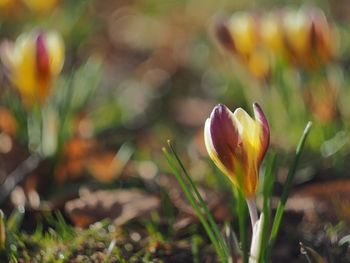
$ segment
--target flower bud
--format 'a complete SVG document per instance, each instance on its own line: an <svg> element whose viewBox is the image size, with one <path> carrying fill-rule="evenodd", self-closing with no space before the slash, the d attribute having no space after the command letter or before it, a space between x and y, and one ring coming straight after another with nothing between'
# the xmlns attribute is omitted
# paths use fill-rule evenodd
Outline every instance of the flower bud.
<svg viewBox="0 0 350 263"><path fill-rule="evenodd" d="M43 103L46 99L50 91L53 81L60 72L63 66L64 60L64 45L62 39L57 33L53 32L43 33L45 32L32 32L20 35L14 43L8 42L4 42L1 47L1 57L2 61L9 71L10 79L19 92L25 105L30 108L32 106L37 103Z"/></svg>
<svg viewBox="0 0 350 263"><path fill-rule="evenodd" d="M269 126L262 110L258 104L254 102L253 106L255 119L253 119L241 108L236 109L233 114L226 106L219 104L214 108L210 116L206 121L204 130L205 144L209 155L220 170L227 176L236 187L241 187L246 199L255 196L258 185L258 178L259 168L268 146L269 142Z"/></svg>

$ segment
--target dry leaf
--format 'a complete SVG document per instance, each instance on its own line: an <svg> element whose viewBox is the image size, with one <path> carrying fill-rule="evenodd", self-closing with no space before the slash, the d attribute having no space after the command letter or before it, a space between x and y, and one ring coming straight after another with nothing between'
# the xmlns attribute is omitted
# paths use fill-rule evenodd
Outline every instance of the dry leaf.
<svg viewBox="0 0 350 263"><path fill-rule="evenodd" d="M61 184L70 179L78 178L83 172L86 164L86 160L89 155L92 151L92 150L96 148L96 142L92 140L83 139L79 138L73 138L64 145L62 157L59 162L56 169L56 175L57 182Z"/></svg>
<svg viewBox="0 0 350 263"><path fill-rule="evenodd" d="M115 153L101 153L103 154L95 155L90 157L87 166L87 168L91 175L101 181L106 182L113 180L120 171L123 165L120 163Z"/></svg>
<svg viewBox="0 0 350 263"><path fill-rule="evenodd" d="M17 124L16 120L10 111L2 107L0 109L0 130L9 135L14 136L16 133L17 128Z"/></svg>
<svg viewBox="0 0 350 263"><path fill-rule="evenodd" d="M137 190L102 190L94 192L91 192L87 190L81 194L80 198L67 202L65 206L65 209L68 215L77 227L85 227L92 223L109 217L117 225L121 225L133 219L149 214L150 212L158 209L160 204L159 198Z"/></svg>
<svg viewBox="0 0 350 263"><path fill-rule="evenodd" d="M350 180L340 180L336 181L316 183L308 185L297 191L289 198L286 205L286 209L291 211L302 212L309 220L313 220L317 219L322 220L330 220L336 222L340 220L345 220L350 223Z"/></svg>

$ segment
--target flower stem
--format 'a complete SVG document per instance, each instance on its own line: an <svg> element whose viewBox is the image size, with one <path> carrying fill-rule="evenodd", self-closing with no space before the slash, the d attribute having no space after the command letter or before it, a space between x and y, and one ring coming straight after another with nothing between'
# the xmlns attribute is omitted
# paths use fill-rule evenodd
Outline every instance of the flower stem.
<svg viewBox="0 0 350 263"><path fill-rule="evenodd" d="M247 204L249 211L252 227L253 230L256 222L257 222L258 218L258 216L256 204L254 197L252 198L250 198L246 199Z"/></svg>

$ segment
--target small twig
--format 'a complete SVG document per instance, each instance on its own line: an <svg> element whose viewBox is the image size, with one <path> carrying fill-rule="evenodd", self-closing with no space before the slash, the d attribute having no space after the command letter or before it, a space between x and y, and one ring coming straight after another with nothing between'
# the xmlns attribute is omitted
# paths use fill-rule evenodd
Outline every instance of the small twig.
<svg viewBox="0 0 350 263"><path fill-rule="evenodd" d="M17 167L14 171L9 174L5 181L0 187L0 204L4 202L5 200L15 187L18 183L19 183L30 173L35 169L37 168L41 160L40 156L36 154L32 154L34 155L31 155Z"/></svg>

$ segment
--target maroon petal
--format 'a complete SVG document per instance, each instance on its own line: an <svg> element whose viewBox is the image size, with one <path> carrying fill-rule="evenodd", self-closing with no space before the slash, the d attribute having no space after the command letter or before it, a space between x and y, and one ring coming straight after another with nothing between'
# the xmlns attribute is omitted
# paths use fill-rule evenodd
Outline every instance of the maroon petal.
<svg viewBox="0 0 350 263"><path fill-rule="evenodd" d="M266 152L270 141L270 132L269 125L265 116L259 104L258 103L254 103L253 106L255 119L261 124L262 130L260 137L261 145L261 149L259 153L258 154L258 164L260 164L265 155Z"/></svg>
<svg viewBox="0 0 350 263"><path fill-rule="evenodd" d="M219 103L214 109L210 117L210 132L213 145L218 157L227 170L234 173L234 166L233 159L235 156L239 138L237 129L234 124L233 115L231 111L225 106Z"/></svg>
<svg viewBox="0 0 350 263"><path fill-rule="evenodd" d="M45 45L45 37L43 33L39 33L36 40L36 59L37 73L40 78L46 78L49 74L50 69L49 66L49 55L47 49Z"/></svg>

